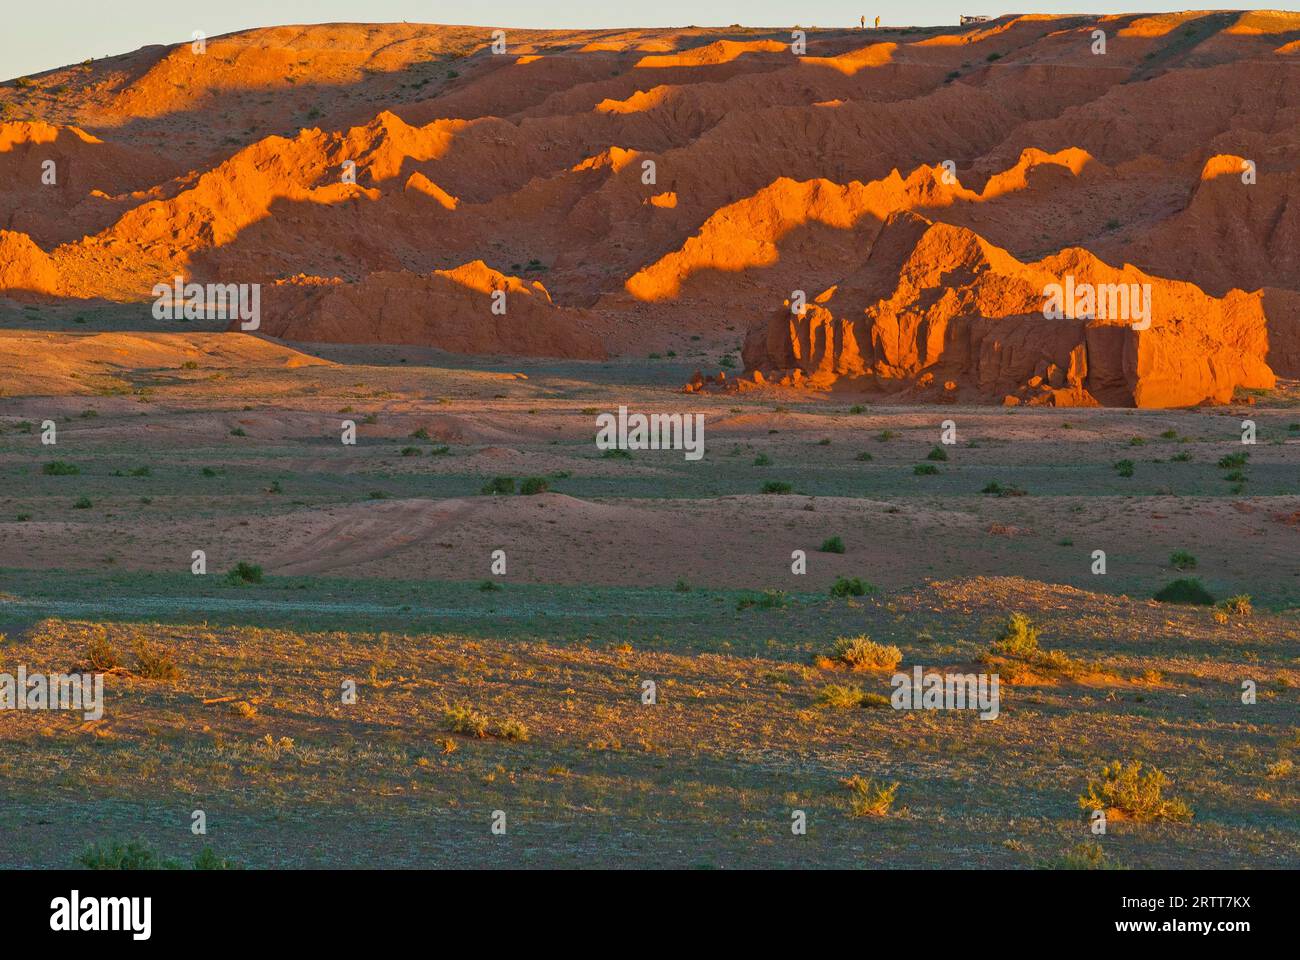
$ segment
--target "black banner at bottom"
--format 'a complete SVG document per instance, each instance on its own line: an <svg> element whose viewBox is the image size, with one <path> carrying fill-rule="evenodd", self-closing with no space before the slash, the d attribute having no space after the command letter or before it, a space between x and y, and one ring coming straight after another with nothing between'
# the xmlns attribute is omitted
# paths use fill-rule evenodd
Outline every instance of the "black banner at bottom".
<svg viewBox="0 0 1300 960"><path fill-rule="evenodd" d="M373 945L376 934L412 932L442 922L488 934L495 946L514 937L534 943L561 927L570 933L637 932L659 939L679 929L692 937L715 928L730 944L772 935L772 925L787 922L796 934L815 917L818 931L831 919L918 931L969 925L968 934L1006 924L1018 937L1042 934L1072 945L1126 940L1187 946L1194 940L1228 950L1262 934L1276 939L1287 925L1282 918L1294 872L676 872L377 872L115 872L61 871L0 874L9 947L42 940L125 946L162 945L335 947L355 941Z"/></svg>

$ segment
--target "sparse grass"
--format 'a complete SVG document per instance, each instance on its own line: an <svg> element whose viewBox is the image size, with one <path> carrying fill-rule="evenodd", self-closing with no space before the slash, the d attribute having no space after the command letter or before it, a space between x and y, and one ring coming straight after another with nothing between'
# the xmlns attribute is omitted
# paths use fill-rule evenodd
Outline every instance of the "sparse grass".
<svg viewBox="0 0 1300 960"><path fill-rule="evenodd" d="M865 695L861 688L853 685L830 684L823 687L816 696L815 701L817 706L838 709L843 709L860 707L863 703Z"/></svg>
<svg viewBox="0 0 1300 960"><path fill-rule="evenodd" d="M999 481L990 481L981 491L982 494L996 496L1000 498L1007 497L1016 497L1025 496L1028 492L1013 484L1004 486Z"/></svg>
<svg viewBox="0 0 1300 960"><path fill-rule="evenodd" d="M786 607L789 602L786 592L773 589L767 589L758 594L749 593L741 597L737 602L736 609L740 611L750 608L765 609L776 609Z"/></svg>
<svg viewBox="0 0 1300 960"><path fill-rule="evenodd" d="M1183 822L1192 819L1192 811L1184 801L1164 797L1163 790L1171 782L1161 770L1148 766L1144 773L1142 761L1132 760L1127 763L1116 761L1103 767L1098 779L1089 781L1085 793L1079 797L1078 803L1086 818L1095 810L1105 810L1108 818L1127 819L1137 822L1168 821Z"/></svg>
<svg viewBox="0 0 1300 960"><path fill-rule="evenodd" d="M1252 615L1252 598L1246 594L1240 594L1229 597L1217 604L1217 609L1229 615L1248 616Z"/></svg>
<svg viewBox="0 0 1300 960"><path fill-rule="evenodd" d="M88 846L76 859L77 864L88 870L177 870L186 869L183 863L175 859L162 857L144 841L132 840L127 842L115 841ZM243 868L237 862L220 857L209 847L204 847L191 861L189 868L195 870L238 870Z"/></svg>
<svg viewBox="0 0 1300 960"><path fill-rule="evenodd" d="M490 717L464 704L445 707L443 712L444 728L450 732L481 738L493 737L503 739L524 742L529 739L529 728L520 721L510 718L499 720Z"/></svg>
<svg viewBox="0 0 1300 960"><path fill-rule="evenodd" d="M1128 868L1110 859L1100 844L1095 841L1085 841L1074 846L1059 856L1042 864L1042 868L1057 870L1124 870Z"/></svg>
<svg viewBox="0 0 1300 960"><path fill-rule="evenodd" d="M850 792L850 808L853 816L858 817L872 816L883 817L889 814L894 803L900 784L896 782L888 785L858 776L854 776L843 781Z"/></svg>

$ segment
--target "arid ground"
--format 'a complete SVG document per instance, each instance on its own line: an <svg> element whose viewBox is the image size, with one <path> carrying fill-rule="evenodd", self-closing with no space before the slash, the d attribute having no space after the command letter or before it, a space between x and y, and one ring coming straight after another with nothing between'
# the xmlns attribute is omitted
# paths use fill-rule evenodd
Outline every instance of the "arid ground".
<svg viewBox="0 0 1300 960"><path fill-rule="evenodd" d="M128 842L185 865L203 852L244 867L445 867L1272 868L1300 866L1300 268L1296 255L1300 15L1203 13L1145 17L1009 17L973 28L809 32L810 64L787 63L790 30L510 31L510 54L492 55L488 28L348 25L274 29L137 52L0 85L0 611L0 673L102 672L104 715L0 709L0 868L75 867ZM1059 337L1024 307L1026 290L1057 268L1154 284L1158 312L1150 332L1081 320ZM246 334L227 318L155 319L150 288L173 277L263 285L263 328ZM891 709L891 674L913 669L1000 676L1000 712ZM704 416L704 455L596 447L597 418L618 410ZM1107 832L1096 834L1083 801L1116 761L1165 774L1107 802ZM1204 603L1155 600L1169 583L1195 578ZM841 655L863 636L886 648L874 666ZM792 321L788 298L799 287L816 307ZM519 309L498 318L486 304L501 289ZM1105 58L1087 49L1095 28L1110 32ZM63 173L42 196L43 158ZM658 160L658 183L640 181L644 158ZM943 193L946 158L964 185Z"/></svg>
<svg viewBox="0 0 1300 960"><path fill-rule="evenodd" d="M804 398L691 397L691 408L706 414L706 458L691 464L676 450L607 458L592 446L594 411L622 401L649 410L681 406L642 364L454 361L409 351L316 350L328 364L286 364L287 350L228 333L174 338L149 366L118 365L92 395L4 398L0 442L1 667L70 671L105 637L123 665L108 674L105 718L0 711L3 758L0 859L7 866L52 865L51 850L141 837L173 857L210 846L245 865L1033 866L1054 861L1090 837L1077 800L1105 762L1134 758L1162 769L1195 814L1190 823L1111 823L1103 848L1114 862L1134 866L1283 866L1300 859L1296 791L1300 502L1300 411L1287 396L1196 412L849 406ZM1041 628L1041 643L1085 667L1004 684L1000 717L819 705L830 684L889 695L888 672L847 673L813 663L838 637L865 634L902 651L902 667L973 670L1013 612ZM1250 594L1250 615L1152 601L1184 549L1215 598ZM527 726L526 741L452 733L445 710L460 705ZM895 809L888 817L851 817L845 778L899 782ZM148 680L133 666L140 641L170 652L179 676ZM550 490L535 495L479 493L495 477L545 477ZM928 461L944 417L959 431L946 461ZM859 577L877 589L858 597L830 597L836 577ZM243 560L265 568L263 582L233 585L224 574ZM1248 450L1244 482L1225 481L1221 458ZM790 834L791 809L808 812L807 836ZM1240 444L1239 421L1257 421L1257 445ZM194 809L208 814L207 838L189 833ZM492 810L507 811L507 836L489 833ZM39 444L44 419L57 423L57 447ZM357 444L339 443L342 420L358 423ZM208 575L190 573L192 550L206 551ZM807 574L791 573L791 551L807 551ZM491 574L491 552L506 551L506 575ZM640 702L645 679L658 684L658 704ZM78 468L72 476L43 473L57 459ZM1245 679L1259 685L1256 704L1240 702ZM790 494L760 494L770 480L790 482ZM355 680L357 703L342 705L340 686ZM1107 573L1091 573L1096 549L1107 552ZM981 493L993 482L1024 496ZM818 550L838 535L843 554Z"/></svg>

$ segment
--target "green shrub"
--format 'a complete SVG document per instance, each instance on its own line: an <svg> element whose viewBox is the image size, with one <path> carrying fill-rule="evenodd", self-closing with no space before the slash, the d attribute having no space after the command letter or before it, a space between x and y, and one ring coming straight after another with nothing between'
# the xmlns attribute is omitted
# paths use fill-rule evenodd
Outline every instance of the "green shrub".
<svg viewBox="0 0 1300 960"><path fill-rule="evenodd" d="M1027 492L1014 485L1003 486L998 481L992 481L983 488L980 492L986 495L994 495L1000 497L1014 497L1025 496Z"/></svg>
<svg viewBox="0 0 1300 960"><path fill-rule="evenodd" d="M261 566L241 561L226 574L226 580L233 585L241 585L253 583L262 583L264 574Z"/></svg>
<svg viewBox="0 0 1300 960"><path fill-rule="evenodd" d="M935 445L927 455L925 459L932 461L938 461L943 462L949 459L947 452L941 445Z"/></svg>
<svg viewBox="0 0 1300 960"><path fill-rule="evenodd" d="M1010 616L992 647L994 652L1013 657L1028 657L1038 652L1038 643L1039 631L1025 614L1015 613Z"/></svg>
<svg viewBox="0 0 1300 960"><path fill-rule="evenodd" d="M788 494L792 492L793 488L791 483L781 481L766 481L760 490L764 494Z"/></svg>
<svg viewBox="0 0 1300 960"><path fill-rule="evenodd" d="M934 475L939 473L938 467L931 463L916 464L912 472L916 475Z"/></svg>
<svg viewBox="0 0 1300 960"><path fill-rule="evenodd" d="M833 536L823 541L819 551L824 552L840 554L845 554L845 546L842 540L839 536Z"/></svg>
<svg viewBox="0 0 1300 960"><path fill-rule="evenodd" d="M515 491L515 479L512 477L496 477L484 484L479 493L485 495L495 495L500 494L504 495L513 494Z"/></svg>
<svg viewBox="0 0 1300 960"><path fill-rule="evenodd" d="M1197 565L1197 561L1194 555L1182 549L1171 554L1170 561L1171 565L1177 569L1182 570L1194 569Z"/></svg>
<svg viewBox="0 0 1300 960"><path fill-rule="evenodd" d="M121 655L108 639L106 634L100 634L91 638L87 646L87 663L91 671L96 673L107 672L122 666Z"/></svg>
<svg viewBox="0 0 1300 960"><path fill-rule="evenodd" d="M171 682L179 679L179 670L174 661L170 652L160 645L154 644L141 640L136 643L134 650L136 661L136 672L139 676L149 679Z"/></svg>
<svg viewBox="0 0 1300 960"><path fill-rule="evenodd" d="M133 840L125 843L114 841L104 845L94 844L78 855L77 861L82 867L92 870L146 870L179 869L179 864L175 861L161 858L155 851L142 841Z"/></svg>
<svg viewBox="0 0 1300 960"><path fill-rule="evenodd" d="M862 596L876 591L875 586L856 577L850 578L839 576L831 587L829 592L832 597L842 598L852 596Z"/></svg>
<svg viewBox="0 0 1300 960"><path fill-rule="evenodd" d="M878 784L873 780L864 779L858 775L843 781L850 791L850 807L853 815L857 817L870 816L887 816L895 800L900 784L896 782L890 785Z"/></svg>
<svg viewBox="0 0 1300 960"><path fill-rule="evenodd" d="M601 457L603 459L633 460L633 456L630 451L619 448L611 448L602 452Z"/></svg>
<svg viewBox="0 0 1300 960"><path fill-rule="evenodd" d="M1127 868L1110 860L1100 844L1094 841L1087 841L1076 845L1060 856L1041 865L1046 869L1065 870L1123 870Z"/></svg>
<svg viewBox="0 0 1300 960"><path fill-rule="evenodd" d="M1134 461L1125 459L1114 463L1113 466L1117 473L1121 477L1128 478L1134 476Z"/></svg>
<svg viewBox="0 0 1300 960"><path fill-rule="evenodd" d="M818 658L818 665L824 668L839 666L846 667L855 672L870 670L887 670L895 668L903 657L899 647L877 643L865 635L861 635L854 637L838 637L828 653Z"/></svg>
<svg viewBox="0 0 1300 960"><path fill-rule="evenodd" d="M1105 810L1110 817L1117 811L1123 817L1137 822L1168 821L1186 821L1192 818L1192 811L1184 801L1164 797L1163 790L1170 782L1164 773L1153 767L1147 767L1144 773L1141 761L1134 760L1127 763L1117 761L1102 768L1099 779L1089 781L1086 792L1080 796L1078 802L1086 817L1096 810Z"/></svg>
<svg viewBox="0 0 1300 960"><path fill-rule="evenodd" d="M752 607L760 609L772 609L783 608L788 605L788 598L784 591L768 589L759 594L748 594L741 597L737 602L736 610L740 611Z"/></svg>
<svg viewBox="0 0 1300 960"><path fill-rule="evenodd" d="M1243 616L1249 616L1252 612L1252 598L1244 593L1227 598L1218 604L1217 608L1227 614Z"/></svg>
<svg viewBox="0 0 1300 960"><path fill-rule="evenodd" d="M753 461L753 466L767 466L771 464L771 459L765 454L758 454Z"/></svg>
<svg viewBox="0 0 1300 960"><path fill-rule="evenodd" d="M1181 578L1170 583L1155 593L1154 598L1158 602L1204 605L1211 605L1215 602L1213 597L1197 578Z"/></svg>
<svg viewBox="0 0 1300 960"><path fill-rule="evenodd" d="M72 504L74 509L89 509L94 505L88 497L82 496Z"/></svg>
<svg viewBox="0 0 1300 960"><path fill-rule="evenodd" d="M485 580L480 583L478 589L484 592L498 591L502 589L501 586L492 580Z"/></svg>
<svg viewBox="0 0 1300 960"><path fill-rule="evenodd" d="M529 740L529 730L524 723L510 718L496 720L466 705L455 705L444 708L443 715L445 728L451 732L473 736L478 738L495 737L508 740L525 741Z"/></svg>
<svg viewBox="0 0 1300 960"><path fill-rule="evenodd" d="M540 494L549 491L549 484L548 480L542 477L533 476L523 480L520 489L520 494L527 496Z"/></svg>
<svg viewBox="0 0 1300 960"><path fill-rule="evenodd" d="M1218 466L1222 469L1232 469L1244 467L1249 459L1249 452L1240 452L1234 454L1226 455L1218 461Z"/></svg>
<svg viewBox="0 0 1300 960"><path fill-rule="evenodd" d="M849 685L831 684L822 688L818 693L814 701L817 706L839 709L854 708L862 705L865 695L860 687Z"/></svg>
<svg viewBox="0 0 1300 960"><path fill-rule="evenodd" d="M63 461L52 461L44 464L42 470L45 475L54 476L67 476L80 474L80 469L76 465Z"/></svg>

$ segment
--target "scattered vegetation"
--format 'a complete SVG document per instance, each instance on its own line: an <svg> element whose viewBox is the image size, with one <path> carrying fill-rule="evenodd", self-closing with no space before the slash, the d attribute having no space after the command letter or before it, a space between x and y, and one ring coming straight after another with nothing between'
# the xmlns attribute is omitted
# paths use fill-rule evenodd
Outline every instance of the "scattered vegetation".
<svg viewBox="0 0 1300 960"><path fill-rule="evenodd" d="M842 598L851 596L856 597L876 592L875 586L856 577L850 578L839 576L831 587L829 592L832 597Z"/></svg>
<svg viewBox="0 0 1300 960"><path fill-rule="evenodd" d="M850 792L850 808L855 817L874 816L887 817L895 801L897 792L900 786L898 782L888 785L857 776L842 781Z"/></svg>
<svg viewBox="0 0 1300 960"><path fill-rule="evenodd" d="M180 672L172 656L171 652L161 645L138 639L133 650L136 661L135 671L139 676L149 679L170 682L176 681L180 677Z"/></svg>
<svg viewBox="0 0 1300 960"><path fill-rule="evenodd" d="M1109 858L1100 844L1095 841L1086 841L1076 845L1058 857L1041 865L1046 869L1065 870L1124 870L1129 869L1117 863Z"/></svg>
<svg viewBox="0 0 1300 960"><path fill-rule="evenodd" d="M114 841L103 844L93 844L75 858L81 867L91 870L180 870L185 868L182 862L172 858L163 858L144 841L134 840L126 842ZM189 868L196 870L237 870L242 868L238 863L218 856L210 847L206 847L192 858Z"/></svg>
<svg viewBox="0 0 1300 960"><path fill-rule="evenodd" d="M263 582L263 571L260 565L240 561L226 575L226 581L232 585L239 586L247 584L255 584Z"/></svg>
<svg viewBox="0 0 1300 960"><path fill-rule="evenodd" d="M508 495L515 493L515 479L512 477L495 477L483 485L480 491L482 495Z"/></svg>
<svg viewBox="0 0 1300 960"><path fill-rule="evenodd" d="M1211 593L1195 578L1181 578L1168 584L1154 594L1154 599L1158 602L1203 605L1212 605L1215 601Z"/></svg>
<svg viewBox="0 0 1300 960"><path fill-rule="evenodd" d="M785 592L773 589L768 589L759 594L749 593L741 597L737 602L736 609L740 611L750 608L765 609L775 609L787 607L789 601Z"/></svg>
<svg viewBox="0 0 1300 960"><path fill-rule="evenodd" d="M527 496L535 495L547 492L549 489L549 482L546 478L534 476L523 480L520 487L520 494Z"/></svg>
<svg viewBox="0 0 1300 960"><path fill-rule="evenodd" d="M506 740L525 741L529 740L529 730L525 724L517 720L510 718L499 720L492 718L466 705L447 706L443 712L445 728L450 732L482 738L493 737Z"/></svg>
<svg viewBox="0 0 1300 960"><path fill-rule="evenodd" d="M836 639L829 652L816 658L816 665L823 669L846 668L855 672L874 670L890 670L898 665L902 658L902 651L896 646L877 643L865 635L860 635L855 637L841 637Z"/></svg>
<svg viewBox="0 0 1300 960"><path fill-rule="evenodd" d="M1139 822L1166 821L1184 822L1192 819L1192 811L1184 801L1164 797L1163 790L1171 782L1162 771L1149 766L1144 770L1141 761L1133 760L1127 763L1116 761L1103 767L1098 779L1089 781L1086 791L1077 800L1086 817L1096 810L1105 810L1108 818L1118 817Z"/></svg>

